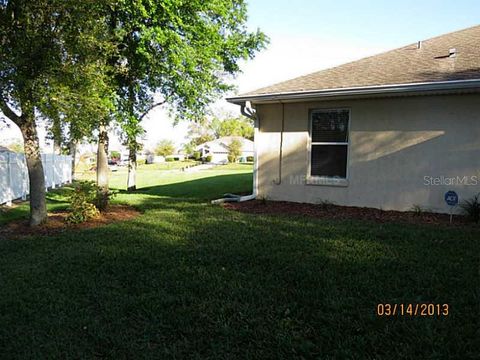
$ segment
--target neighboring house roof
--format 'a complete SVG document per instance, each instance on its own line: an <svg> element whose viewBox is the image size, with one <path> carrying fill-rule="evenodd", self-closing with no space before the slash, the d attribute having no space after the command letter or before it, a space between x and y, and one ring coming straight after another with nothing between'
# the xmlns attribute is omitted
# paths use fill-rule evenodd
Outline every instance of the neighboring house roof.
<svg viewBox="0 0 480 360"><path fill-rule="evenodd" d="M229 146L233 140L237 140L241 142L242 146L242 152L254 152L254 145L253 141L244 138L239 136L229 136L227 137L222 137L202 144L197 147L197 149L206 148L212 153L228 153Z"/></svg>
<svg viewBox="0 0 480 360"><path fill-rule="evenodd" d="M0 146L0 152L14 152L9 149L9 148L2 146Z"/></svg>
<svg viewBox="0 0 480 360"><path fill-rule="evenodd" d="M450 33L356 61L296 78L227 99L232 102L237 103L257 97L274 94L281 94L336 90L340 93L345 89L360 88L405 84L446 83L480 80L480 25Z"/></svg>

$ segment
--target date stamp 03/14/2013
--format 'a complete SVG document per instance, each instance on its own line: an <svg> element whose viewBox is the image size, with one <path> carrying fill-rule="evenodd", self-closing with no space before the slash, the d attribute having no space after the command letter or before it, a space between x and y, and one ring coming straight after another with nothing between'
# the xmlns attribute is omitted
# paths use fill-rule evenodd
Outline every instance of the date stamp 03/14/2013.
<svg viewBox="0 0 480 360"><path fill-rule="evenodd" d="M402 316L421 317L444 317L449 316L450 312L449 304L418 303L379 303L376 307L376 315L382 317Z"/></svg>

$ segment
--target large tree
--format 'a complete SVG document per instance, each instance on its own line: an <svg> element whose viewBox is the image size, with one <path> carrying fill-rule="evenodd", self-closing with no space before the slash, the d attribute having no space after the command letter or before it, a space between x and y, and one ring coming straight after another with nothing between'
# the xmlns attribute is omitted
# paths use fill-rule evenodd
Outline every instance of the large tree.
<svg viewBox="0 0 480 360"><path fill-rule="evenodd" d="M190 124L187 136L191 141L185 145L187 149L187 153L193 153L193 150L199 145L217 138L229 136L240 136L253 141L254 132L253 121L243 116L235 117L229 115L225 116L219 116L217 115L212 117L205 117L198 121Z"/></svg>
<svg viewBox="0 0 480 360"><path fill-rule="evenodd" d="M223 92L229 90L228 78L239 71L238 60L250 58L267 43L265 35L259 31L250 33L246 28L247 12L245 0L173 0L169 1L135 0L125 0L112 9L112 15L118 38L118 56L115 60L118 99L117 110L123 129L127 136L130 157L128 189L135 189L136 152L138 148L138 137L142 132L141 121L151 109L166 103L178 119L197 119L203 116L206 107Z"/></svg>
<svg viewBox="0 0 480 360"><path fill-rule="evenodd" d="M158 0L114 0L92 1L60 0L0 0L0 111L20 127L23 137L30 183L31 225L38 224L46 220L45 185L36 125L37 117L45 117L52 121L52 128L57 134L64 123L69 121L71 134L84 127L82 122L93 123L98 130L97 181L106 202L108 190L107 158L108 128L114 118L126 114L124 129L128 133L130 151L137 150L136 138L141 131L140 120L156 105L166 102L178 118L191 119L201 116L206 106L220 94L229 89L226 76L238 73L238 60L251 58L267 41L261 32L250 33L246 28L246 3L242 0L172 0L167 2ZM92 112L92 116L77 117L75 109L81 114ZM155 96L160 97L160 102L154 102ZM115 108L110 107L115 98Z"/></svg>
<svg viewBox="0 0 480 360"><path fill-rule="evenodd" d="M216 138L228 136L240 136L253 141L254 133L254 128L252 120L243 116L238 117L230 117L223 119L217 118L213 118L210 124L212 130Z"/></svg>
<svg viewBox="0 0 480 360"><path fill-rule="evenodd" d="M70 0L0 0L0 110L19 127L22 133L30 186L30 225L38 225L46 220L45 182L36 123L39 117L46 117L61 122L62 114L74 106L81 107L84 103L91 104L92 100L81 91L88 88L90 92L103 93L103 77L104 67L99 58L108 51L108 41L102 42L101 36L104 32L98 5L94 2L81 2ZM101 102L94 105L99 108Z"/></svg>

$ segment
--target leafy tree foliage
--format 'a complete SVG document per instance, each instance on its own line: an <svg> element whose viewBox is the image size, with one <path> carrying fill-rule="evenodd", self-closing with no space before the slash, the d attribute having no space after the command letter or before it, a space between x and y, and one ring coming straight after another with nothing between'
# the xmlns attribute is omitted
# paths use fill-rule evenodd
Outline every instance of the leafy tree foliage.
<svg viewBox="0 0 480 360"><path fill-rule="evenodd" d="M24 148L22 144L19 142L17 140L6 145L7 148L12 151L18 153L22 153L24 152Z"/></svg>
<svg viewBox="0 0 480 360"><path fill-rule="evenodd" d="M36 125L36 120L42 118L50 122L53 137L58 144L62 139L62 134L68 132L71 141L93 133L93 129L98 129L97 183L104 194L108 193L107 149L108 145L107 129L113 119L120 120L132 154L138 149L137 139L142 131L140 124L142 118L154 107L166 102L177 119L197 119L203 114L207 105L231 87L227 80L239 71L238 60L250 58L267 43L265 35L259 31L250 33L246 27L247 12L245 0L105 0L101 1L47 0L0 0L0 111L20 127L24 140L31 192L31 225L38 224L46 220L45 186Z"/></svg>
<svg viewBox="0 0 480 360"><path fill-rule="evenodd" d="M223 119L215 118L211 121L211 126L215 136L217 138L228 136L240 136L248 139L253 141L254 133L254 129L252 120L242 116L240 117Z"/></svg>
<svg viewBox="0 0 480 360"><path fill-rule="evenodd" d="M237 161L240 156L241 156L242 150L242 144L239 140L235 139L233 139L229 145L228 156L228 161L232 163Z"/></svg>
<svg viewBox="0 0 480 360"><path fill-rule="evenodd" d="M0 0L0 110L20 128L23 138L30 185L30 225L36 225L46 220L45 185L36 125L36 120L41 117L63 122L66 114L71 114L76 109L90 109L96 116L108 110L108 87L105 81L105 65L99 58L110 51L109 41L103 42L104 25L100 5L94 2L82 2L70 0L38 0L34 1L16 0ZM108 4L106 0L101 6Z"/></svg>
<svg viewBox="0 0 480 360"><path fill-rule="evenodd" d="M161 156L168 156L174 154L175 150L175 146L173 142L171 140L165 139L160 141L157 145L155 149L155 154Z"/></svg>
<svg viewBox="0 0 480 360"><path fill-rule="evenodd" d="M252 140L254 135L254 129L252 121L245 117L233 117L221 118L216 116L211 118L204 118L197 122L193 122L190 124L187 136L190 139L190 143L185 146L189 149L194 148L199 145L217 138L228 136L240 136Z"/></svg>
<svg viewBox="0 0 480 360"><path fill-rule="evenodd" d="M118 48L118 55L115 60L117 92L118 93L117 114L125 134L130 152L130 162L129 171L134 173L136 165L137 138L143 133L141 122L151 109L164 104L168 104L172 113L179 119L197 119L203 116L206 107L223 92L232 88L226 80L239 71L238 60L252 58L255 52L262 48L266 42L266 36L259 31L253 33L248 31L245 24L247 17L246 4L244 0L174 0L168 1L134 0L125 0L114 8L112 16L115 20ZM135 177L130 175L128 188L135 189Z"/></svg>
<svg viewBox="0 0 480 360"><path fill-rule="evenodd" d="M190 140L190 144L195 148L197 146L206 142L214 140L215 136L212 130L211 125L212 124L205 118L197 122L192 122L189 126L187 136Z"/></svg>
<svg viewBox="0 0 480 360"><path fill-rule="evenodd" d="M120 160L121 156L120 152L116 151L110 151L110 158L113 160Z"/></svg>

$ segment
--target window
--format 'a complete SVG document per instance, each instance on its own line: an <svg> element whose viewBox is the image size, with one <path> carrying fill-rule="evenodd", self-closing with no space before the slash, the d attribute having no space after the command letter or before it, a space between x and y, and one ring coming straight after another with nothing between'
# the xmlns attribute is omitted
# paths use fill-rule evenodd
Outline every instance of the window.
<svg viewBox="0 0 480 360"><path fill-rule="evenodd" d="M350 114L349 110L341 109L335 110L315 110L311 112L311 126L310 173L310 177L321 177L346 179L347 175L347 167L349 120Z"/></svg>

